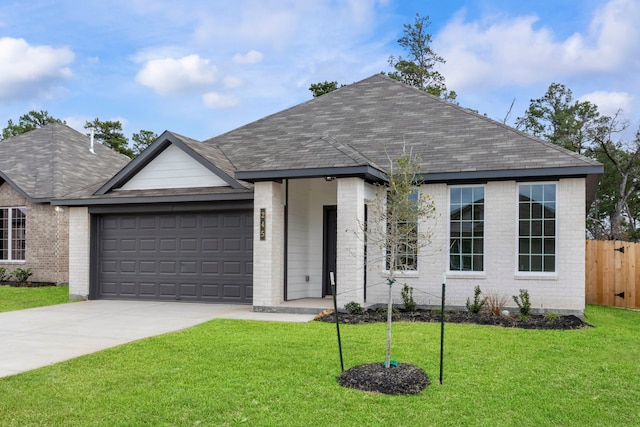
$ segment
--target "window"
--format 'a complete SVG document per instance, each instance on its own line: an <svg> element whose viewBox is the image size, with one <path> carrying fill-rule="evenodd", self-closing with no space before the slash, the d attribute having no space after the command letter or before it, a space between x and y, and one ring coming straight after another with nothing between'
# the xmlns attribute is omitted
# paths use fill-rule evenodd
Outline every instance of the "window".
<svg viewBox="0 0 640 427"><path fill-rule="evenodd" d="M0 257L2 261L25 261L25 243L26 209L23 207L15 207L13 208L0 208Z"/></svg>
<svg viewBox="0 0 640 427"><path fill-rule="evenodd" d="M450 261L449 270L454 271L483 271L484 237L484 187L452 187L450 191Z"/></svg>
<svg viewBox="0 0 640 427"><path fill-rule="evenodd" d="M387 232L388 240L386 262L386 269L391 270L392 254L392 246L395 241L396 255L393 269L397 271L417 271L418 261L418 224L417 220L407 220L407 217L401 212L412 212L410 207L401 202L395 201L397 208L395 212L387 209ZM417 203L419 199L419 190L414 190L408 198L409 204ZM391 205L390 200L392 196L388 194L387 201L387 207Z"/></svg>
<svg viewBox="0 0 640 427"><path fill-rule="evenodd" d="M524 184L519 186L519 238L518 272L555 272L556 236L556 184Z"/></svg>

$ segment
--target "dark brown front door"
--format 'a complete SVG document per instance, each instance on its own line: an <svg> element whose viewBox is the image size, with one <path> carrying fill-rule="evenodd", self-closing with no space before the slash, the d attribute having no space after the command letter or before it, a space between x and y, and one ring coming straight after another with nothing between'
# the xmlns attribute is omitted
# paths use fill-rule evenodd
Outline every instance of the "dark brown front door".
<svg viewBox="0 0 640 427"><path fill-rule="evenodd" d="M330 277L330 273L333 272L335 278L336 266L337 240L337 206L324 206L323 225L324 234L323 241L323 296L332 295L332 291Z"/></svg>

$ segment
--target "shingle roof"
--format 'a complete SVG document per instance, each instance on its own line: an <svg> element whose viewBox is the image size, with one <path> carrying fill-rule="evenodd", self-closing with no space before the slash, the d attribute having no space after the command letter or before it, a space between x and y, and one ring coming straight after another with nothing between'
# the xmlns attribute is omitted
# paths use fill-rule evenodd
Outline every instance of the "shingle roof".
<svg viewBox="0 0 640 427"><path fill-rule="evenodd" d="M32 201L47 202L54 198L59 198L105 181L128 163L130 159L99 143L94 144L94 154L90 152L90 138L63 124L55 123L0 142L0 175L4 180L8 181L20 192Z"/></svg>
<svg viewBox="0 0 640 427"><path fill-rule="evenodd" d="M598 162L523 133L500 123L378 74L216 137L204 142L219 147L238 171L284 170L319 167L332 168L367 164L376 167L389 165L389 159L399 156L405 146L421 159L421 167L425 174L445 174L484 171L504 171L558 168L602 168Z"/></svg>

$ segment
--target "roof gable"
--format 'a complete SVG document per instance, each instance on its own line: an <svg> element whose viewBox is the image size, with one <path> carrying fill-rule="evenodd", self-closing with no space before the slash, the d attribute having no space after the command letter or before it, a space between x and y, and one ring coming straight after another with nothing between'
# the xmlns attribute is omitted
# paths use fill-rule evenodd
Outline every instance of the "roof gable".
<svg viewBox="0 0 640 427"><path fill-rule="evenodd" d="M203 143L166 131L157 140L140 155L103 185L93 194L102 195L114 190L143 190L210 187L222 187L226 186L236 189L245 189L244 185L230 176L224 169L232 169L224 155L215 147L197 147ZM212 159L219 163L223 163L222 167L217 166ZM207 153L206 157L200 153Z"/></svg>

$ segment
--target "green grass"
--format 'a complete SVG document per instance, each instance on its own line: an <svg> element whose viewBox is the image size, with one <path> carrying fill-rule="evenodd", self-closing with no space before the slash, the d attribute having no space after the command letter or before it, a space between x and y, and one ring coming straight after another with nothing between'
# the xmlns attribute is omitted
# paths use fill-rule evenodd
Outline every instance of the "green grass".
<svg viewBox="0 0 640 427"><path fill-rule="evenodd" d="M51 286L30 288L24 287L14 287L3 285L0 288L0 312L3 312L64 303L69 302L69 295L68 286Z"/></svg>
<svg viewBox="0 0 640 427"><path fill-rule="evenodd" d="M640 386L638 364L640 357L640 312L589 306L586 319L596 327L573 331L544 331L470 325L446 324L444 385L438 385L439 324L394 323L393 359L422 366L433 382L421 395L395 396L371 394L340 387L334 378L340 373L334 324L319 323L297 324L230 320L217 320L183 331L141 341L0 380L0 425L5 426L250 426L432 426L607 426L640 425ZM385 324L343 325L341 329L346 367L384 360Z"/></svg>

